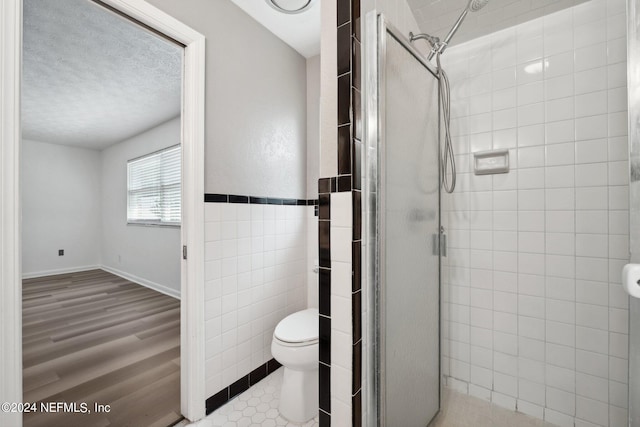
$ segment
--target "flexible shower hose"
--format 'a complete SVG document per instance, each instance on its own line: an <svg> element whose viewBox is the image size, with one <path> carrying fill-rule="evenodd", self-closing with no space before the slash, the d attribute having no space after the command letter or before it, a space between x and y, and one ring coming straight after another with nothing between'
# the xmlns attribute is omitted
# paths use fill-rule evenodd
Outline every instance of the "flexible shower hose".
<svg viewBox="0 0 640 427"><path fill-rule="evenodd" d="M454 191L456 184L456 167L454 154L452 146L450 128L450 109L451 105L450 98L450 84L446 73L441 66L440 57L441 53L439 50L436 54L436 58L438 73L439 90L442 109L442 114L443 118L445 135L443 147L441 147L441 161L442 167L441 171L443 187L449 194ZM450 173L450 179L449 177L448 170Z"/></svg>

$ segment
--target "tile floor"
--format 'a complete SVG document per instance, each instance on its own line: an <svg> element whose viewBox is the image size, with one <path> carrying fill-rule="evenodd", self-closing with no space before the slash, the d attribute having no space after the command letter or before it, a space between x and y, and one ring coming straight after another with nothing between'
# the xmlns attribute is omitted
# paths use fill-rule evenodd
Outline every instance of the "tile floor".
<svg viewBox="0 0 640 427"><path fill-rule="evenodd" d="M280 390L282 381L284 367L276 371L208 416L205 420L207 423L197 424L208 427L274 427L278 426L295 427L319 427L318 417L304 424L291 423L279 415L278 408Z"/></svg>
<svg viewBox="0 0 640 427"><path fill-rule="evenodd" d="M319 422L317 417L305 424L298 424L289 422L280 416L277 410L280 389L283 373L283 368L281 368L245 392L239 395L198 423L189 425L193 427L273 427L279 426L292 427L319 427ZM521 413L511 411L494 405L489 402L445 388L443 392L443 403L441 412L428 427L556 427L554 425ZM174 427L180 427L189 424L185 422Z"/></svg>
<svg viewBox="0 0 640 427"><path fill-rule="evenodd" d="M489 402L470 396L459 393L444 387L443 394L443 399L441 412L431 424L429 427L537 427L555 427L555 425L544 421L518 412L514 412L494 405Z"/></svg>

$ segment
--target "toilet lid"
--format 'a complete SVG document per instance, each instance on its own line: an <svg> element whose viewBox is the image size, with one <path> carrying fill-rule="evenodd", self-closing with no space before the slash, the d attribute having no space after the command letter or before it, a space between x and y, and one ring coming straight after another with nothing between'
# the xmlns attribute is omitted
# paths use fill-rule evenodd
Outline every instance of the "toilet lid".
<svg viewBox="0 0 640 427"><path fill-rule="evenodd" d="M273 335L278 339L284 342L295 343L300 343L318 340L319 327L318 314L318 310L313 308L304 310L291 314L281 321L276 327Z"/></svg>

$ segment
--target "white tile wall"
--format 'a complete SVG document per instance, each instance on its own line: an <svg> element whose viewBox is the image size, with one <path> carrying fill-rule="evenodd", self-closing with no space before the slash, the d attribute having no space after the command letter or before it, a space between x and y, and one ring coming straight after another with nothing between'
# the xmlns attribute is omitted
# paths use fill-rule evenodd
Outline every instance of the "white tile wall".
<svg viewBox="0 0 640 427"><path fill-rule="evenodd" d="M207 396L213 395L272 358L270 349L273 331L278 322L289 314L306 308L308 276L313 273L308 270L307 241L308 225L313 223L313 207L220 203L205 203L205 328L206 390Z"/></svg>
<svg viewBox="0 0 640 427"><path fill-rule="evenodd" d="M443 58L452 83L452 128L460 176L456 193L444 198L444 219L449 236L449 256L445 260L443 299L443 370L448 382L457 389L560 425L619 426L627 414L627 300L618 281L621 267L628 261L628 186L626 132L625 0L593 0L454 47ZM472 151L508 147L513 168L508 175L480 176L472 175Z"/></svg>
<svg viewBox="0 0 640 427"><path fill-rule="evenodd" d="M351 425L352 389L352 261L352 192L347 192L331 193L331 224L330 228L331 254L331 358L331 419L333 425L346 426Z"/></svg>
<svg viewBox="0 0 640 427"><path fill-rule="evenodd" d="M477 12L468 14L465 20L465 25L460 28L454 39L454 43L460 43L520 24L525 28L531 20L589 0L547 0L543 1L517 0L491 0L484 8ZM437 36L444 38L453 24L467 5L467 0L408 0L422 30ZM512 46L509 54L516 57L520 61L525 62L540 55L543 49L550 53L562 48L567 42L565 35L569 33L568 29L561 29L544 35L538 34L534 37L520 42L517 51ZM606 5L602 4L599 9L592 8L578 15L576 21L580 23L587 23L600 13L606 14ZM505 52L501 51L494 56L494 62L500 62L505 60ZM614 10L612 5L612 12L620 10L617 3Z"/></svg>
<svg viewBox="0 0 640 427"><path fill-rule="evenodd" d="M314 213L314 208L312 207L306 211L306 218L307 236L306 235L307 248L307 306L318 308L319 306L319 275L317 271L319 265L318 226L318 218Z"/></svg>

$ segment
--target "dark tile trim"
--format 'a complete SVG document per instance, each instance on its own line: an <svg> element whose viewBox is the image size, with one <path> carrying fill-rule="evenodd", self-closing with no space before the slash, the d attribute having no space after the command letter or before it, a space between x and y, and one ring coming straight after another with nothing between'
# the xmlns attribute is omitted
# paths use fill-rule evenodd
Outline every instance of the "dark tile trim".
<svg viewBox="0 0 640 427"><path fill-rule="evenodd" d="M352 427L362 426L362 392L358 391L352 398Z"/></svg>
<svg viewBox="0 0 640 427"><path fill-rule="evenodd" d="M339 27L345 23L350 22L351 18L351 7L350 0L340 0L336 2L337 8L337 26Z"/></svg>
<svg viewBox="0 0 640 427"><path fill-rule="evenodd" d="M324 412L330 416L331 412L331 367L323 363L319 363L319 409Z"/></svg>
<svg viewBox="0 0 640 427"><path fill-rule="evenodd" d="M322 268L331 269L331 251L330 244L331 246L330 231L330 221L326 220L318 220L318 226L319 258L319 266Z"/></svg>
<svg viewBox="0 0 640 427"><path fill-rule="evenodd" d="M346 175L342 176L338 176L338 192L346 192L351 191L352 188L351 175Z"/></svg>
<svg viewBox="0 0 640 427"><path fill-rule="evenodd" d="M228 203L228 195L224 194L205 194L205 203L218 202L224 203Z"/></svg>
<svg viewBox="0 0 640 427"><path fill-rule="evenodd" d="M250 387L249 382L249 375L245 375L245 376L241 378L232 384L228 387L229 393L229 397L230 399L236 396L245 391Z"/></svg>
<svg viewBox="0 0 640 427"><path fill-rule="evenodd" d="M319 316L319 362L328 366L331 362L331 319L324 316Z"/></svg>
<svg viewBox="0 0 640 427"><path fill-rule="evenodd" d="M299 199L277 198L272 198L225 194L216 194L208 193L204 195L204 203L232 203L255 204L284 205L313 206L318 204L318 199Z"/></svg>
<svg viewBox="0 0 640 427"><path fill-rule="evenodd" d="M241 203L248 204L249 202L249 198L248 196L230 195L229 196L229 203Z"/></svg>
<svg viewBox="0 0 640 427"><path fill-rule="evenodd" d="M251 387L279 368L282 365L274 359L271 359L251 372L206 400L206 414L208 415L226 403L234 397L250 388Z"/></svg>
<svg viewBox="0 0 640 427"><path fill-rule="evenodd" d="M362 339L353 345L352 358L352 369L353 373L352 378L352 388L353 392L361 390L362 376Z"/></svg>
<svg viewBox="0 0 640 427"><path fill-rule="evenodd" d="M322 427L330 427L331 423L331 419L329 414L320 409L319 414L319 425Z"/></svg>

